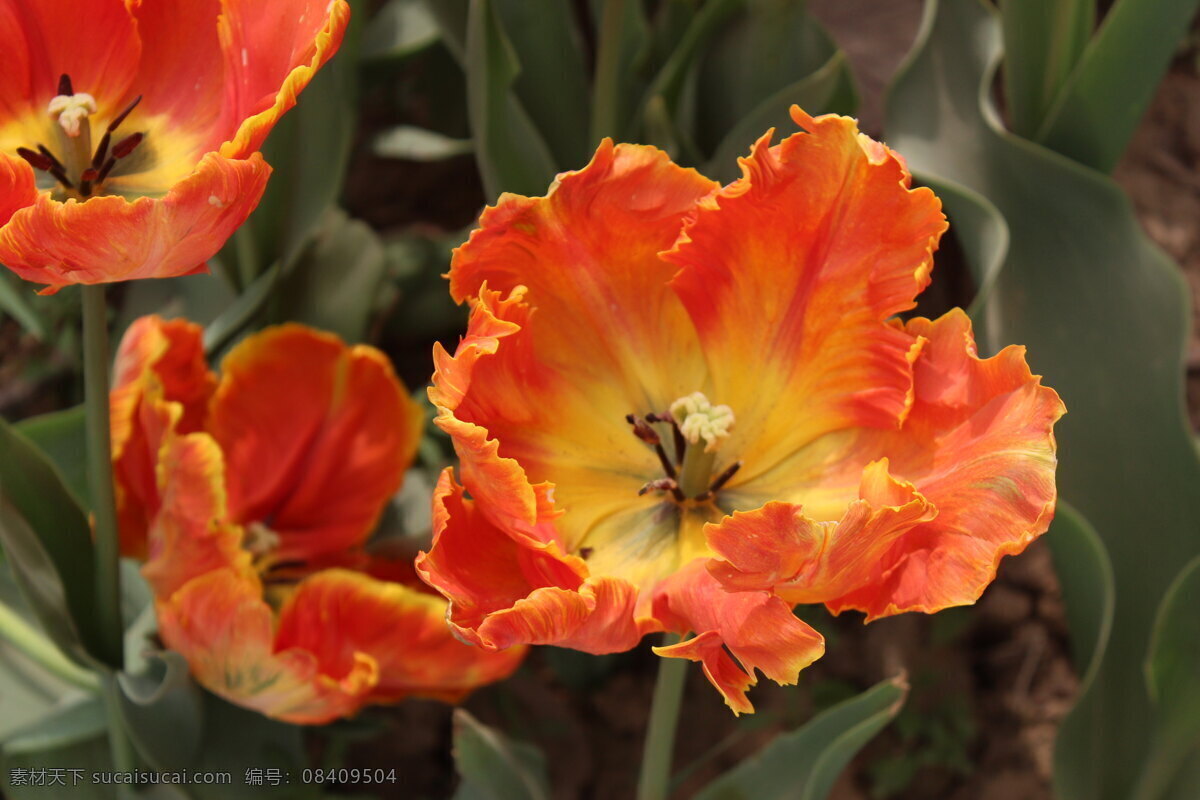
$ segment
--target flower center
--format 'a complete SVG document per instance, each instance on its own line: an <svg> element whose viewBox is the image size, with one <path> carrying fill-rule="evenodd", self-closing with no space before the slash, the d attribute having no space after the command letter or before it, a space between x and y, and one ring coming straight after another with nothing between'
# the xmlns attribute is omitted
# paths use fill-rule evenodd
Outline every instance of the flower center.
<svg viewBox="0 0 1200 800"><path fill-rule="evenodd" d="M23 147L17 148L17 153L35 168L51 175L58 182L61 193L85 199L95 194L104 194L103 184L120 161L130 155L144 139L144 133L134 133L113 143L114 133L142 99L139 95L106 126L98 144L93 149L90 116L97 112L97 103L91 94L74 92L70 77L65 74L60 77L57 95L48 103L47 112L55 122L56 146L54 150L42 143L38 143L35 150Z"/></svg>
<svg viewBox="0 0 1200 800"><path fill-rule="evenodd" d="M639 494L655 491L668 492L677 503L708 503L734 475L743 463L735 461L713 478L719 446L730 434L736 420L729 406L712 404L703 393L696 392L674 401L667 413L650 413L641 418L631 413L626 417L635 435L653 448L666 476L648 482L639 490ZM654 425L665 426L670 436L672 455L668 454L659 431Z"/></svg>

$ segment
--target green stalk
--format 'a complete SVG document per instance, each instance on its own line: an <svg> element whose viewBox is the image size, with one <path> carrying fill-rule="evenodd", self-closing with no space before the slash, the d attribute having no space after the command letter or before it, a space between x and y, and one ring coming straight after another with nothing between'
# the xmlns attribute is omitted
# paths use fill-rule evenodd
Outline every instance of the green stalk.
<svg viewBox="0 0 1200 800"><path fill-rule="evenodd" d="M97 613L106 660L115 670L123 666L124 628L121 610L120 553L111 458L109 395L109 359L107 309L103 284L82 286L84 376L88 474L92 495L95 526L95 547L97 578ZM120 713L118 689L114 673L108 673L103 680L103 696L106 710L109 747L114 770L129 771L136 767L136 759Z"/></svg>
<svg viewBox="0 0 1200 800"><path fill-rule="evenodd" d="M47 639L7 605L0 603L0 638L9 642L19 651L50 674L67 683L92 692L99 692L100 683L95 674L78 666L67 658Z"/></svg>
<svg viewBox="0 0 1200 800"><path fill-rule="evenodd" d="M642 765L638 783L637 800L664 800L668 794L675 737L689 661L678 658L661 658L644 746ZM663 647L677 643L681 637L667 632L663 637Z"/></svg>
<svg viewBox="0 0 1200 800"><path fill-rule="evenodd" d="M118 530L112 474L109 402L109 353L105 290L102 284L82 286L83 324L83 343L88 476L94 505L95 539L97 577L97 612L108 663L118 669L122 666L124 629L121 613Z"/></svg>
<svg viewBox="0 0 1200 800"><path fill-rule="evenodd" d="M620 66L623 27L626 0L605 0L599 35L592 108L591 145L595 146L606 136L617 137Z"/></svg>

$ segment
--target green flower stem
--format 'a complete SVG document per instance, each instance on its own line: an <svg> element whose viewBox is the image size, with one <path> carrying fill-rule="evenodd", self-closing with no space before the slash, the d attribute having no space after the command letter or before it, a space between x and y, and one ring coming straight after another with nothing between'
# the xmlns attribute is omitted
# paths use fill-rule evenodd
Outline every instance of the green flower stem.
<svg viewBox="0 0 1200 800"><path fill-rule="evenodd" d="M120 554L111 457L109 394L109 359L107 309L103 284L82 286L84 371L88 472L93 504L97 577L97 609L106 661L117 670L123 665L124 627L121 610ZM109 747L114 769L123 772L134 769L137 763L119 708L119 690L114 673L108 673L103 680L103 695L107 719Z"/></svg>
<svg viewBox="0 0 1200 800"><path fill-rule="evenodd" d="M637 800L664 800L668 794L675 737L689 662L679 658L661 658L644 746L641 770L638 783ZM663 647L677 643L681 637L671 632L663 635Z"/></svg>
<svg viewBox="0 0 1200 800"><path fill-rule="evenodd" d="M112 666L119 669L123 663L124 626L122 621L119 561L120 555L111 459L109 399L109 353L105 290L102 284L82 286L84 371L88 474L93 503L97 581L97 610L106 660Z"/></svg>
<svg viewBox="0 0 1200 800"><path fill-rule="evenodd" d="M0 638L10 643L19 651L55 677L74 686L93 692L100 692L100 682L94 673L80 667L68 659L44 636L7 605L0 603Z"/></svg>
<svg viewBox="0 0 1200 800"><path fill-rule="evenodd" d="M626 0L606 0L603 9L598 42L591 126L591 146L595 146L606 136L617 137L618 107L620 100L619 84L622 37Z"/></svg>

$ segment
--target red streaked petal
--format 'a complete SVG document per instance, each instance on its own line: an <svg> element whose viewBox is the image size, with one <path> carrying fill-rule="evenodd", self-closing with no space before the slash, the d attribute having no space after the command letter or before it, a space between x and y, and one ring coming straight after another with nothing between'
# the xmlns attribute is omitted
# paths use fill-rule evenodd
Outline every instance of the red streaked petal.
<svg viewBox="0 0 1200 800"><path fill-rule="evenodd" d="M755 677L747 673L726 651L721 635L714 630L709 630L673 645L654 647L654 653L665 658L681 658L701 663L706 677L721 694L726 703L735 714L754 713L754 708L746 694L757 682Z"/></svg>
<svg viewBox="0 0 1200 800"><path fill-rule="evenodd" d="M18 210L0 230L0 261L26 280L49 285L42 293L54 293L64 285L102 283L152 277L173 277L203 271L207 262L257 205L271 170L257 154L245 160L229 160L210 153L202 159L195 171L162 198L143 197L131 202L114 195L61 203L42 193L32 205Z"/></svg>
<svg viewBox="0 0 1200 800"><path fill-rule="evenodd" d="M873 618L914 610L928 612L974 602L994 577L1001 557L1019 552L1049 527L1056 501L1054 424L1066 411L1056 392L1042 385L1026 364L1023 347L1011 346L989 359L978 359L968 317L955 309L937 320L915 319L906 324L909 331L930 341L916 365L916 401L904 431L879 443L862 444L890 455L893 471L909 480L939 510L936 519L917 526L894 543L881 560L873 581L828 603L832 610L861 609Z"/></svg>
<svg viewBox="0 0 1200 800"><path fill-rule="evenodd" d="M792 135L773 148L765 135L742 162L743 177L701 203L700 210L665 259L681 267L673 283L695 324L712 372L711 401L731 405L739 423L723 448L738 453L746 464L729 486L748 485L825 433L850 427L898 428L911 402L914 339L885 320L914 305L915 295L928 284L933 251L947 226L938 199L927 189L909 189L906 169L887 149L860 136L853 119L831 116L813 119L793 108L793 117L809 132Z"/></svg>
<svg viewBox="0 0 1200 800"><path fill-rule="evenodd" d="M398 584L383 582L347 570L326 570L304 579L282 608L274 647L281 652L295 647L314 653L321 674L338 681L352 672L365 654L378 665L378 680L368 699L385 703L412 695L456 702L474 688L509 676L526 655L523 646L496 653L465 644L453 636L446 624L446 602L440 597Z"/></svg>
<svg viewBox="0 0 1200 800"><path fill-rule="evenodd" d="M33 171L29 164L21 159L0 152L0 227L4 226L17 211L33 204L38 196Z"/></svg>
<svg viewBox="0 0 1200 800"><path fill-rule="evenodd" d="M178 429L179 433L191 433L202 429L209 400L216 385L216 378L208 367L203 345L203 327L184 319L166 320L156 315L140 317L130 325L119 344L113 370L112 401L114 414L112 431L114 457L118 456L128 432L123 414L117 414L117 407L126 405L145 388L143 382L151 378L161 385L164 399L182 405L182 414Z"/></svg>
<svg viewBox="0 0 1200 800"><path fill-rule="evenodd" d="M755 669L780 684L796 684L800 672L824 653L824 639L805 623L795 617L787 603L765 591L727 591L706 571L704 559L697 559L667 580L656 593L654 601L655 616L670 630L680 632L695 631L697 637L672 646L655 648L655 652L664 657L680 657L702 662L707 676L736 713L753 711L745 695L747 688L756 683ZM725 647L740 664L740 669L724 651Z"/></svg>
<svg viewBox="0 0 1200 800"><path fill-rule="evenodd" d="M220 46L217 23L221 8L220 0L190 0L185 3L168 3L139 0L131 5L142 47L140 67L132 94L143 96L137 110L148 116L167 115L172 132L183 131L197 137L201 153L216 149L230 133L234 124L229 120L235 109L224 107L226 69L225 56ZM137 129L128 123L121 130Z"/></svg>
<svg viewBox="0 0 1200 800"><path fill-rule="evenodd" d="M350 8L344 0L220 0L223 11L219 20L220 43L225 54L227 106L234 111L225 118L240 121L238 129L225 134L229 140L220 146L220 155L231 158L245 158L260 148L263 140L279 118L296 104L297 97L318 70L337 51L349 21Z"/></svg>
<svg viewBox="0 0 1200 800"><path fill-rule="evenodd" d="M418 555L416 565L419 576L450 600L449 622L463 637L489 648L503 648L522 643L559 644L595 653L616 652L631 649L647 631L661 629L653 620L639 615L637 591L620 579L589 578L583 560L561 554L556 546L502 530L481 513L476 502L466 499L449 469L443 473L434 494L434 542L429 552Z"/></svg>
<svg viewBox="0 0 1200 800"><path fill-rule="evenodd" d="M774 501L757 510L736 513L705 528L709 546L723 561L710 561L709 570L728 590L771 590L791 604L825 602L865 584L876 570L879 561L897 539L919 524L933 519L938 511L910 485L889 475L887 458L869 464L863 474L858 500L853 501L838 522L818 522L804 515L801 506Z"/></svg>
<svg viewBox="0 0 1200 800"><path fill-rule="evenodd" d="M110 424L115 488L123 554L141 559L146 556L146 531L160 504L157 473L158 453L169 431L184 434L200 430L215 381L205 359L201 327L182 319L166 321L156 315L136 319L124 333L115 361L113 386L110 395Z"/></svg>
<svg viewBox="0 0 1200 800"><path fill-rule="evenodd" d="M207 433L194 433L184 436L169 436L159 455L158 469L161 506L153 518L148 539L148 560L141 571L159 598L169 597L192 579L226 567L242 572L250 572L250 554L242 549L243 530L228 519L225 500L222 452Z"/></svg>
<svg viewBox="0 0 1200 800"><path fill-rule="evenodd" d="M56 94L60 75L70 74L75 92L93 94L102 115L112 114L135 78L141 47L133 20L123 0L92 0L82 3L77 0L0 0L0 40L5 43L4 79L0 83L0 128L13 117L29 111L41 111Z"/></svg>
<svg viewBox="0 0 1200 800"><path fill-rule="evenodd" d="M208 427L225 454L231 517L241 523L261 522L282 538L275 555L278 560L318 561L363 543L388 498L397 490L418 444L423 420L420 410L403 391L386 356L370 346L347 346L334 336L292 324L269 329L241 341L223 360L221 381L212 402Z"/></svg>
<svg viewBox="0 0 1200 800"><path fill-rule="evenodd" d="M160 634L167 646L185 656L197 682L233 703L294 724L321 724L355 713L364 703L378 681L377 664L368 657L360 657L340 679L333 679L320 673L316 656L299 647L276 652L274 646L274 617L270 606L262 599L262 585L253 574L223 568L195 578L169 597L160 596L156 605Z"/></svg>
<svg viewBox="0 0 1200 800"><path fill-rule="evenodd" d="M664 411L674 399L702 387L706 369L688 316L667 282L675 269L657 256L676 239L684 219L716 184L672 163L659 149L605 142L585 169L560 175L544 199L505 195L482 215L480 227L454 255L450 275L452 296L472 302L472 320L453 360L440 351L433 400L443 410L438 423L454 437L464 464L461 478L491 514L510 516L520 525L533 525L531 485L554 484L555 505L571 511L556 522L561 545L577 551L596 521L652 503L655 498L638 498L639 488L662 473L654 454L631 434L625 415Z"/></svg>

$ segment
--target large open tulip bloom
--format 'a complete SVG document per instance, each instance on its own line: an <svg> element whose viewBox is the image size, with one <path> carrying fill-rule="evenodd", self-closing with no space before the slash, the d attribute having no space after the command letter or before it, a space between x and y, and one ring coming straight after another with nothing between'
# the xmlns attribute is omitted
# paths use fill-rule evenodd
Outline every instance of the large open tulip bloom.
<svg viewBox="0 0 1200 800"><path fill-rule="evenodd" d="M1018 346L981 360L966 316L957 309L934 321L895 319L930 281L932 254L946 226L938 200L929 189L912 189L903 160L841 117L811 118L794 108L793 117L805 130L773 146L765 135L742 162L743 177L724 189L651 147L603 144L587 168L560 176L544 199L504 195L454 256L449 277L452 296L471 305L468 330L453 356L438 348L431 397L461 459L461 487L447 470L435 494L435 544L417 560L420 575L450 600L450 622L461 636L490 649L545 642L600 653L630 649L649 631L694 634L658 654L698 661L734 711L753 710L745 695L758 673L787 684L824 651L822 637L791 613L797 602L863 610L870 618L972 603L993 578L1001 556L1018 552L1048 527L1055 505L1053 425L1065 410L1056 394L1032 375Z"/></svg>
<svg viewBox="0 0 1200 800"><path fill-rule="evenodd" d="M294 723L320 723L355 712L366 703L394 701L411 695L455 701L474 687L507 676L520 662L522 651L495 653L459 642L445 626L446 602L422 585L408 565L382 562L363 549L383 506L399 486L419 440L422 414L401 388L384 354L367 346L348 347L334 336L296 325L273 328L245 339L224 358L219 379L206 368L198 326L146 316L131 326L120 345L111 404L114 458L125 550L146 558L143 573L154 591L161 637L167 646L185 655L198 682L233 702Z"/></svg>
<svg viewBox="0 0 1200 800"><path fill-rule="evenodd" d="M175 276L200 271L258 203L271 170L257 151L270 129L339 46L350 12L344 0L85 0L0 0L0 40L6 45L0 79L0 263L52 292L65 285Z"/></svg>

